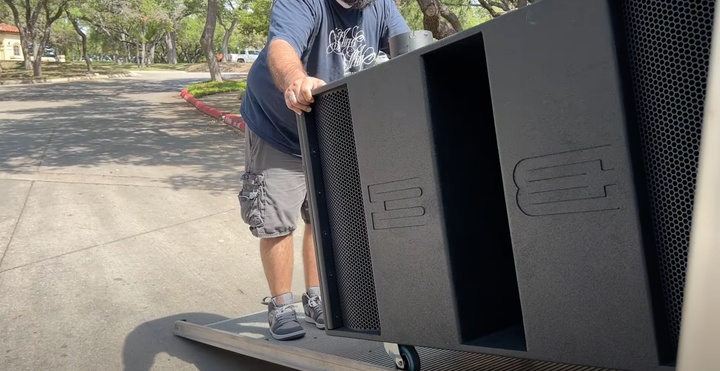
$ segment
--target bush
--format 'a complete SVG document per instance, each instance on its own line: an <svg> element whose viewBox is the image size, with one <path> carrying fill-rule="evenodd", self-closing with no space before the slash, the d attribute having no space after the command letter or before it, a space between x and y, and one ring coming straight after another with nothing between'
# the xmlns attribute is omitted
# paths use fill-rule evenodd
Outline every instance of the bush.
<svg viewBox="0 0 720 371"><path fill-rule="evenodd" d="M210 81L194 84L187 87L187 92L197 98L213 94L238 91L242 93L246 87L246 81L236 81L232 81L214 82Z"/></svg>

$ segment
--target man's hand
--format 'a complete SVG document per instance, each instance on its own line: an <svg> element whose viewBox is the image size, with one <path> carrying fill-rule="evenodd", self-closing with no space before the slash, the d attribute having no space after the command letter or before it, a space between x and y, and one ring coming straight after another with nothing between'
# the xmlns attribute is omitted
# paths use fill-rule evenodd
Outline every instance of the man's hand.
<svg viewBox="0 0 720 371"><path fill-rule="evenodd" d="M310 105L314 100L312 94L312 90L327 84L322 80L307 76L304 77L296 80L286 89L284 94L287 107L295 112L296 114L301 115L303 110L305 112L310 112Z"/></svg>

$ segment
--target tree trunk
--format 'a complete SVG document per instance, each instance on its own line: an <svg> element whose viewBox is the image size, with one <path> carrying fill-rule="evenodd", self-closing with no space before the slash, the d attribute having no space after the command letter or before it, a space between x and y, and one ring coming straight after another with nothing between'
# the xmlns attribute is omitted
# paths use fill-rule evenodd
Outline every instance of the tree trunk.
<svg viewBox="0 0 720 371"><path fill-rule="evenodd" d="M16 25L20 31L21 46L23 53L25 70L32 70L33 66L31 56L32 58L30 43L32 36L32 32L28 28L22 27L18 19Z"/></svg>
<svg viewBox="0 0 720 371"><path fill-rule="evenodd" d="M154 64L155 58L155 52L156 44L154 41L150 46L148 55L147 64L148 66Z"/></svg>
<svg viewBox="0 0 720 371"><path fill-rule="evenodd" d="M20 29L20 46L23 51L23 57L25 60L25 70L29 71L33 69L32 64L32 52L30 49L30 36L32 33L28 31L28 29L22 26L19 21L16 24L17 28Z"/></svg>
<svg viewBox="0 0 720 371"><path fill-rule="evenodd" d="M124 50L125 58L125 62L128 63L132 63L131 60L131 56L130 47L129 43L125 42L126 38L125 34L121 34L121 39Z"/></svg>
<svg viewBox="0 0 720 371"><path fill-rule="evenodd" d="M206 21L203 33L202 34L200 42L207 61L212 81L223 81L221 70L216 58L214 44L214 36L217 17L217 0L208 0L208 4Z"/></svg>
<svg viewBox="0 0 720 371"><path fill-rule="evenodd" d="M173 31L171 34L171 36L172 50L170 51L169 52L171 60L170 64L177 64L178 62L178 57L177 36L177 32Z"/></svg>
<svg viewBox="0 0 720 371"><path fill-rule="evenodd" d="M86 63L88 74L93 74L94 72L92 66L91 60L87 52L87 35L83 32L78 23L78 20L69 13L71 12L67 12L68 19L69 19L77 34L81 37L82 44L82 57Z"/></svg>
<svg viewBox="0 0 720 371"><path fill-rule="evenodd" d="M46 21L45 29L43 33L42 39L41 39L39 48L40 50L40 54L35 56L34 75L36 77L42 77L42 58L45 52L45 48L50 37L51 33L51 28L53 20L50 19L49 14Z"/></svg>
<svg viewBox="0 0 720 371"><path fill-rule="evenodd" d="M180 27L180 20L175 20L173 24L173 28L171 32L169 32L169 36L168 40L170 41L169 45L168 55L168 59L170 64L178 64L178 54L177 37L177 33Z"/></svg>
<svg viewBox="0 0 720 371"><path fill-rule="evenodd" d="M42 77L42 56L40 53L41 44L36 41L33 46L33 54L32 54L34 59L32 67L33 67L33 76L36 77ZM43 50L44 52L44 46L42 46Z"/></svg>
<svg viewBox="0 0 720 371"><path fill-rule="evenodd" d="M23 37L25 38L21 38L21 45L23 50L25 71L26 70L33 70L32 53L32 51L30 47L30 43L27 36Z"/></svg>
<svg viewBox="0 0 720 371"><path fill-rule="evenodd" d="M229 28L225 30L224 38L223 39L222 50L223 60L226 60L228 53L229 55L228 49L229 41L232 34L237 25L239 20L237 18L233 19Z"/></svg>
<svg viewBox="0 0 720 371"><path fill-rule="evenodd" d="M113 61L117 63L119 65L121 64L119 58L119 53L117 44L117 40L114 38L110 38L112 44L113 52Z"/></svg>
<svg viewBox="0 0 720 371"><path fill-rule="evenodd" d="M31 59L30 46L30 42L34 37L34 30L42 3L38 2L32 10L30 7L30 3L28 0L25 5L25 12L24 16L25 20L25 24L21 23L20 11L19 13L18 8L14 2L10 0L3 0L11 10L16 27L19 29L21 42L21 47L23 51L24 63L25 70L33 70L33 64Z"/></svg>
<svg viewBox="0 0 720 371"><path fill-rule="evenodd" d="M173 51L172 38L172 32L168 32L165 36L165 40L167 52L167 57L169 65L170 64L176 64L178 60L174 60L172 55Z"/></svg>
<svg viewBox="0 0 720 371"><path fill-rule="evenodd" d="M29 34L28 29L24 27L20 24L19 20L16 20L16 25L20 31L21 46L22 52L23 50L24 64L25 70L31 70L33 69L31 57L31 52L29 38Z"/></svg>
<svg viewBox="0 0 720 371"><path fill-rule="evenodd" d="M462 27L461 23L456 15L448 9L446 5L441 2L441 0L417 0L418 3L423 13L423 25L425 29L431 31L435 39L443 39L456 33L462 31Z"/></svg>
<svg viewBox="0 0 720 371"><path fill-rule="evenodd" d="M494 18L498 17L502 14L498 12L497 12L487 0L478 0L481 7L482 7Z"/></svg>
<svg viewBox="0 0 720 371"><path fill-rule="evenodd" d="M147 52L147 48L145 36L146 34L146 26L145 22L143 22L141 32L141 45L142 50L141 51L142 59L140 62L142 67L146 67L147 65L147 57L146 59Z"/></svg>
<svg viewBox="0 0 720 371"><path fill-rule="evenodd" d="M65 6L67 5L67 1L63 1L58 7L54 15L51 15L47 2L38 2L38 10L41 3L45 13L44 31L40 40L40 45L38 45L38 40L34 38L34 44L33 48L35 60L34 62L33 71L35 77L42 77L42 57L44 54L46 45L50 38L52 24L65 13Z"/></svg>
<svg viewBox="0 0 720 371"><path fill-rule="evenodd" d="M498 17L506 13L526 6L540 0L504 0L500 1L478 0L480 6L486 10L493 18ZM495 10L494 7L502 9L500 12Z"/></svg>
<svg viewBox="0 0 720 371"><path fill-rule="evenodd" d="M141 51L141 45L142 44L138 43L136 45L136 62L138 66L138 68L142 68L142 64Z"/></svg>

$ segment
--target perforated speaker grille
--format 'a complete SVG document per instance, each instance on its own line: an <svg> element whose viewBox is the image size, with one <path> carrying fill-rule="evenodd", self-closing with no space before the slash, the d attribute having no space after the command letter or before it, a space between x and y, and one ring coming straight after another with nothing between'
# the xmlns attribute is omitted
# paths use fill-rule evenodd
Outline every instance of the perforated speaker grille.
<svg viewBox="0 0 720 371"><path fill-rule="evenodd" d="M714 6L715 0L623 0L624 17L631 57L634 90L640 124L645 166L649 185L655 237L660 262L665 303L672 337L676 347L679 337L691 223L707 77Z"/></svg>
<svg viewBox="0 0 720 371"><path fill-rule="evenodd" d="M357 330L379 331L380 327L370 251L367 233L362 192L353 130L348 91L344 88L317 97L314 109L322 174L323 178L333 252L335 262L343 322L346 327Z"/></svg>

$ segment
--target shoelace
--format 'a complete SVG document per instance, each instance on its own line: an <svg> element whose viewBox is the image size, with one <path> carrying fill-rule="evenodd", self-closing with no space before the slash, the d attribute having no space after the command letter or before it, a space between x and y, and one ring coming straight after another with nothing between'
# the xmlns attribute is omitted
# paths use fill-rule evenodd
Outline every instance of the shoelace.
<svg viewBox="0 0 720 371"><path fill-rule="evenodd" d="M314 296L309 298L308 302L308 306L313 309L318 316L323 314L323 308L321 304L321 300L320 296Z"/></svg>
<svg viewBox="0 0 720 371"><path fill-rule="evenodd" d="M288 322L296 321L297 317L296 311L294 305L286 305L275 307L275 316L276 322L278 327ZM270 300L273 298L269 297L265 297L261 303L261 304L265 305L269 305Z"/></svg>

